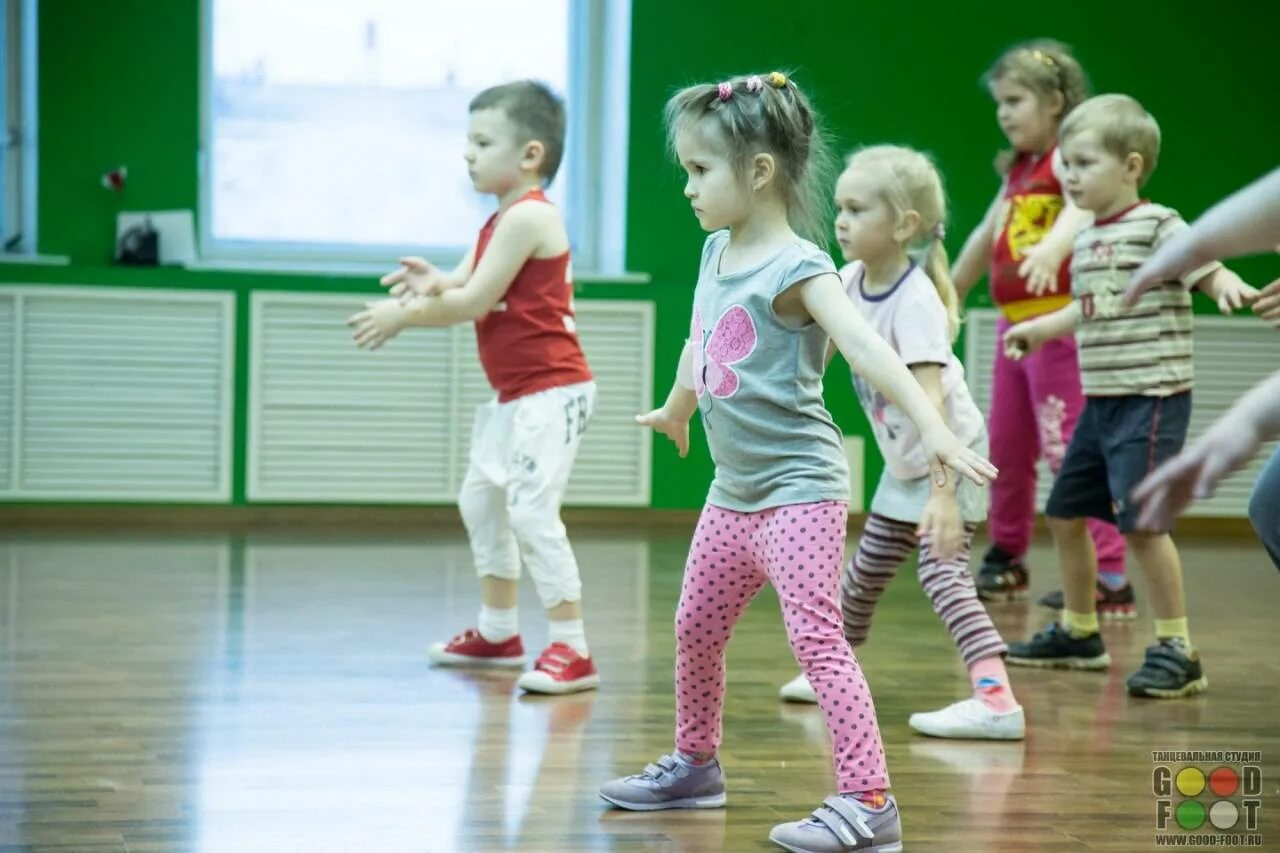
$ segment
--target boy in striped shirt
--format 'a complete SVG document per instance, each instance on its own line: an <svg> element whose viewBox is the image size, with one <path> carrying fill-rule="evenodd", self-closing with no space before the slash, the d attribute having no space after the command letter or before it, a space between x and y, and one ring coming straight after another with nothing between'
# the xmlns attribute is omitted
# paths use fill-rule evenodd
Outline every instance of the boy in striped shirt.
<svg viewBox="0 0 1280 853"><path fill-rule="evenodd" d="M1200 692L1208 685L1189 637L1179 556L1167 529L1139 529L1140 506L1130 500L1130 491L1157 466L1178 453L1185 441L1191 409L1193 324L1190 289L1199 287L1226 314L1257 299L1257 292L1216 261L1149 290L1131 309L1120 304L1130 276L1158 247L1188 227L1174 210L1139 198L1139 190L1155 167L1161 138L1158 125L1136 100L1124 95L1102 95L1084 102L1065 119L1059 135L1066 166L1066 191L1077 206L1094 214L1094 222L1077 235L1071 264L1073 301L1066 308L1011 327L1003 338L1009 356L1016 358L1057 337L1076 332L1086 403L1045 509L1062 565L1065 599L1061 621L1025 643L1011 643L1007 663L1054 668L1105 669L1111 662L1099 635L1094 599L1096 556L1085 526L1086 517L1116 522L1146 575L1155 616L1156 644L1147 649L1144 665L1126 682L1131 695L1171 699Z"/></svg>

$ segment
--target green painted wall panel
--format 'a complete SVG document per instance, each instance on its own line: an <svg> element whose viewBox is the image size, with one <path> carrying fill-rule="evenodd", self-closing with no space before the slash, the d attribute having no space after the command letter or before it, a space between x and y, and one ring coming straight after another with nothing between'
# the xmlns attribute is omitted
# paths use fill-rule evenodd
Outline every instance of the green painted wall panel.
<svg viewBox="0 0 1280 853"><path fill-rule="evenodd" d="M681 84L751 71L790 70L812 97L842 151L863 143L899 141L932 151L943 169L953 209L948 245L954 253L985 210L998 184L990 163L1002 140L978 76L1005 45L1020 39L1049 34L1075 45L1098 91L1125 91L1141 99L1162 124L1165 150L1147 193L1192 218L1220 196L1274 166L1280 149L1272 51L1280 10L1272 4L1122 4L1097 0L1013 7L957 2L764 2L760 0L634 0L628 193L628 267L653 275L648 285L583 284L581 298L651 298L657 305L656 396L663 399L686 329L702 236L681 194L681 177L666 156L660 111L667 96ZM198 194L199 60L200 0L44 0L40 5L40 251L71 256L72 267L56 269L0 265L0 281L231 289L245 296L256 288L376 292L374 281L341 276L121 269L108 266L117 209L195 208ZM680 461L665 439L655 438L653 506L676 508L699 506L712 473L704 442L697 427L690 456ZM847 433L871 436L849 388L847 369L837 361L827 383L830 407ZM101 173L122 163L130 168L127 194L120 199L99 186ZM1273 258L1233 265L1255 283L1275 278L1278 266ZM244 382L237 396L237 462L244 460ZM874 449L868 454L867 489L872 490L881 467ZM247 354L247 302L240 311L240 354ZM244 501L243 473L235 481L236 502ZM985 293L977 292L970 305L986 304Z"/></svg>

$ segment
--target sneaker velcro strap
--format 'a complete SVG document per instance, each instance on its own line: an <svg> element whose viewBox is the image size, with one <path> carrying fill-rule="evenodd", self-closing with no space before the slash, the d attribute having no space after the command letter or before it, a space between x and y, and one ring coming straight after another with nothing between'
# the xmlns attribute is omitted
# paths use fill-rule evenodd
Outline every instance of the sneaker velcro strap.
<svg viewBox="0 0 1280 853"><path fill-rule="evenodd" d="M658 759L655 763L647 765L644 771L644 775L657 778L674 770L677 764L677 760L672 755L664 755Z"/></svg>
<svg viewBox="0 0 1280 853"><path fill-rule="evenodd" d="M1179 652L1164 645L1160 645L1152 648L1148 651L1142 668L1147 668L1163 670L1178 676L1185 676L1190 667L1190 662L1188 658Z"/></svg>
<svg viewBox="0 0 1280 853"><path fill-rule="evenodd" d="M544 652L538 659L534 668L545 669L555 672L561 671L571 662L572 658L558 650Z"/></svg>
<svg viewBox="0 0 1280 853"><path fill-rule="evenodd" d="M823 800L823 806L813 812L813 817L825 825L848 850L855 850L859 844L854 832L869 840L874 839L874 833L866 821L865 816L851 803L843 797L829 797Z"/></svg>

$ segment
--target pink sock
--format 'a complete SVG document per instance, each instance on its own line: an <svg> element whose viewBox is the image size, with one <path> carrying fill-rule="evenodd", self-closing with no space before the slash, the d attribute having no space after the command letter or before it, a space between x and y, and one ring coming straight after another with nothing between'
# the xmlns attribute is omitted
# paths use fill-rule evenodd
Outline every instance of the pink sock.
<svg viewBox="0 0 1280 853"><path fill-rule="evenodd" d="M1018 706L1010 687L1004 662L1001 656L997 655L976 661L970 668L970 675L975 698L996 713L1002 713L1015 710Z"/></svg>

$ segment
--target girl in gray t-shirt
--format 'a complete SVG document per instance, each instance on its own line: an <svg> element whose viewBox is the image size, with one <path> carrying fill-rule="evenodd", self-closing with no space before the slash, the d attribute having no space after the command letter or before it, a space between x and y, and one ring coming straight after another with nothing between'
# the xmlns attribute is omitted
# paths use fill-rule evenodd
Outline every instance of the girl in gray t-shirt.
<svg viewBox="0 0 1280 853"><path fill-rule="evenodd" d="M916 421L933 475L946 478L945 465L980 482L994 475L994 468L953 436L898 356L860 319L847 298L829 256L800 234L822 235L827 153L807 98L790 80L778 72L685 88L668 102L667 119L675 154L688 176L685 193L699 222L711 235L704 245L683 369L664 406L637 419L667 435L687 453L688 419L699 410L717 470L690 549L677 616L676 751L635 774L606 784L599 793L618 807L641 810L720 807L725 803L724 777L715 755L721 742L725 646L741 613L766 581L777 590L792 651L816 691L829 729L839 790L805 820L777 825L769 837L790 850L900 850L901 831L870 691L842 631L837 589L843 558L849 482L841 435L821 401L821 376L829 337L863 377Z"/></svg>

